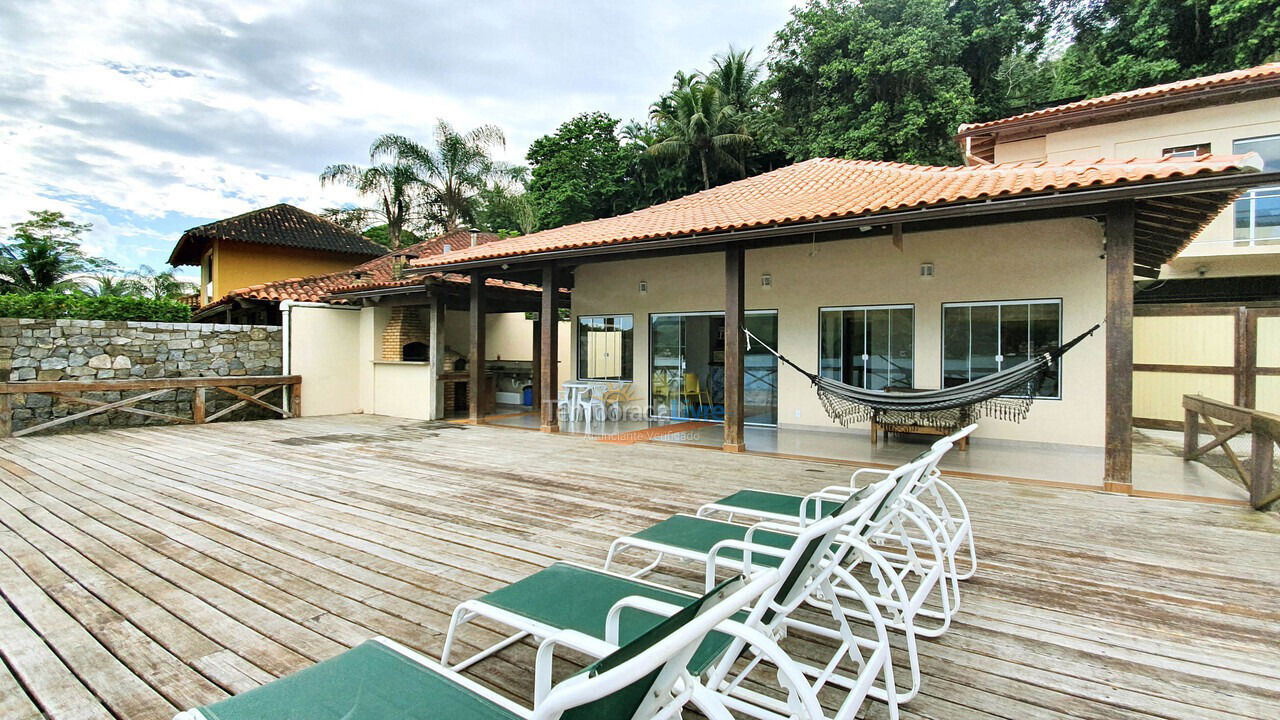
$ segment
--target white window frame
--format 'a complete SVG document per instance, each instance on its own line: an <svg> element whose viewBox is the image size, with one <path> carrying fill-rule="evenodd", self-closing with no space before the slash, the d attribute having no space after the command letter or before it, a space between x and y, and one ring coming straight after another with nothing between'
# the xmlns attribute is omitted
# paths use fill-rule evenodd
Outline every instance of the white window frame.
<svg viewBox="0 0 1280 720"><path fill-rule="evenodd" d="M574 319L574 344L575 376L578 381L587 382L602 382L631 383L634 379L634 348L636 327L633 313L593 313L577 315ZM581 356L580 352L582 320L607 319L616 319L625 318L631 320L632 346L631 371L630 376L615 378L605 378L585 377L585 368L581 367ZM625 370L627 358L623 356L619 367Z"/></svg>
<svg viewBox="0 0 1280 720"><path fill-rule="evenodd" d="M818 356L819 374L821 374L823 362L823 313L830 312L888 310L910 310L912 319L911 324L911 369L910 386L915 388L916 366L916 349L915 342L916 318L915 305L909 303L897 304L860 305L838 306L825 306L819 308L818 323ZM843 367L843 338L842 336L840 366ZM865 321L863 346L865 350ZM865 352L863 358L865 363L867 359Z"/></svg>
<svg viewBox="0 0 1280 720"><path fill-rule="evenodd" d="M1238 246L1273 245L1280 243L1280 238L1258 238L1256 234L1256 201L1261 198L1275 198L1280 197L1280 186L1250 188L1232 204L1231 220L1232 226L1232 243ZM1238 230L1235 224L1235 209L1246 203L1248 204L1249 225L1247 237L1240 237L1236 235ZM1280 141L1280 134L1269 134L1232 140L1232 154L1243 154L1237 144L1269 140ZM1275 170L1280 168L1262 168L1266 170Z"/></svg>
<svg viewBox="0 0 1280 720"><path fill-rule="evenodd" d="M947 353L946 340L946 312L947 308L969 307L995 307L1031 305L1056 305L1058 309L1058 345L1062 344L1063 322L1063 298L1041 298L1039 299L1022 299L991 301L961 302L947 302L942 304L942 315L940 319L940 342L941 348L939 384L945 386ZM1055 395L1036 395L1035 400L1062 400L1063 382L1064 373L1061 362L1059 361L1057 391ZM1003 348L998 345L997 362L997 372L1004 370ZM970 318L969 345L967 354L971 366L972 360L972 322ZM999 326L1003 316L1001 311L997 324L997 344L1002 343Z"/></svg>

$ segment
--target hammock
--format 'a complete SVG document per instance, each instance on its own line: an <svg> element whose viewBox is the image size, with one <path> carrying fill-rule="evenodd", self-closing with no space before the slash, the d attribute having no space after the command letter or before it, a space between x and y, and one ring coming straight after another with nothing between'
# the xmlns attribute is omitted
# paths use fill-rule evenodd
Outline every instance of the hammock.
<svg viewBox="0 0 1280 720"><path fill-rule="evenodd" d="M809 378L816 390L827 414L834 420L845 426L874 419L883 424L912 424L943 428L962 426L983 417L1018 422L1026 418L1033 401L1056 360L1100 328L1096 325L1067 343L1036 355L1027 361L976 380L944 389L891 392L869 390L850 385L806 371L744 329L749 347L754 340L784 363Z"/></svg>

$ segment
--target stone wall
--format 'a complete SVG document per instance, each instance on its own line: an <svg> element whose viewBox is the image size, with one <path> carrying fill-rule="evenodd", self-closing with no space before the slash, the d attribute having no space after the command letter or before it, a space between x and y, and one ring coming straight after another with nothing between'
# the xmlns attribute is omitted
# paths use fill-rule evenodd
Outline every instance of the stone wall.
<svg viewBox="0 0 1280 720"><path fill-rule="evenodd" d="M282 337L280 327L272 326L0 318L0 378L11 382L79 380L83 381L180 377L279 375L282 367ZM28 393L13 396L13 428L17 429L87 409L86 405L55 400L51 395ZM142 409L191 417L191 391L175 391L137 405ZM58 427L65 428L87 425L138 425L156 421L134 413L108 412ZM244 419L269 416L264 408L245 408L228 415L228 419ZM236 401L224 392L210 395L209 413ZM120 392L84 393L85 398L110 402L121 399ZM265 398L275 404L277 395Z"/></svg>

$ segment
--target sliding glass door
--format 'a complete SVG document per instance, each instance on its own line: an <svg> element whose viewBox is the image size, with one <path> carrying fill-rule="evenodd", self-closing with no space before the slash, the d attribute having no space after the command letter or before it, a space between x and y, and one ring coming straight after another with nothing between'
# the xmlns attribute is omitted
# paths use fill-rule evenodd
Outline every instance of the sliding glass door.
<svg viewBox="0 0 1280 720"><path fill-rule="evenodd" d="M650 392L650 414L654 418L722 421L724 417L724 368L725 326L723 313L670 313L652 315L650 320L651 375ZM777 359L758 345L748 350L745 358L744 399L745 423L755 425L777 425ZM777 311L753 311L746 313L745 322L747 329L762 341L776 348L777 342Z"/></svg>

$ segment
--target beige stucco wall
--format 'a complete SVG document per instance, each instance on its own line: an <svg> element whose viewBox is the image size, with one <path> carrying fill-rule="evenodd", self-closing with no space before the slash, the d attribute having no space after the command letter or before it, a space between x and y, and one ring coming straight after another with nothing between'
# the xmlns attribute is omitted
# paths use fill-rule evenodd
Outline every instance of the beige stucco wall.
<svg viewBox="0 0 1280 720"><path fill-rule="evenodd" d="M341 308L296 306L290 309L289 326L290 355L289 372L302 376L302 416L313 416L359 412L362 407L359 378L362 364L358 353L352 351L360 344L362 312Z"/></svg>
<svg viewBox="0 0 1280 720"><path fill-rule="evenodd" d="M434 419L433 414L435 386L435 373L428 362L400 362L374 361L371 366L373 393L373 405L368 411L374 414L422 420Z"/></svg>
<svg viewBox="0 0 1280 720"><path fill-rule="evenodd" d="M997 162L1037 160L1064 161L1091 161L1100 158L1158 158L1165 148L1207 144L1214 154L1231 154L1234 140L1280 134L1280 97L1194 109L1058 131L1039 138L998 144L994 153ZM1218 216L1180 256L1165 274L1170 277L1198 276L1197 268L1204 268L1206 276L1228 276L1274 274L1280 273L1280 246L1233 247L1233 219L1230 210ZM1234 256L1243 256L1251 259L1241 262L1230 260Z"/></svg>
<svg viewBox="0 0 1280 720"><path fill-rule="evenodd" d="M1105 261L1101 259L1102 235L1100 226L1092 220L1075 219L999 225L979 229L908 233L901 252L885 237L753 250L746 254L747 309L777 309L781 352L808 369L818 366L818 314L821 307L882 304L913 304L915 308L915 386L938 387L941 376L941 305L945 302L1062 298L1064 341L1105 317ZM649 313L723 310L723 255L708 254L656 259L642 259L583 265L576 269L573 314L633 314L635 379L633 392L638 407L648 404ZM1027 420L1020 424L985 420L978 436L1096 446L1103 442L1103 342L1100 333L1068 354L1064 364L1062 400L1038 400ZM779 423L834 429L804 376L782 367L779 372ZM921 262L935 263L935 277L923 280L918 272ZM772 288L760 287L761 273L772 275ZM648 292L640 294L637 283L648 282Z"/></svg>

